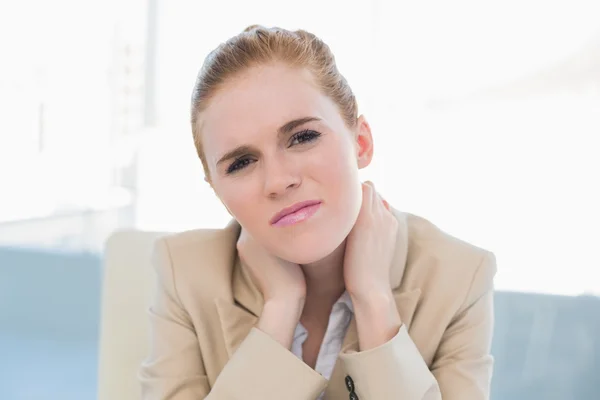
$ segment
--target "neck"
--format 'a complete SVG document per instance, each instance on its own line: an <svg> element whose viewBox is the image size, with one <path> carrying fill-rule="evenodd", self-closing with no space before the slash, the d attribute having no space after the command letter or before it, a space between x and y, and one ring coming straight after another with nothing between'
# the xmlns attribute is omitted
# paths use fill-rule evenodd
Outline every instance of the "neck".
<svg viewBox="0 0 600 400"><path fill-rule="evenodd" d="M326 257L313 263L302 265L306 281L307 289L306 303L309 308L311 304L321 304L321 307L330 308L344 292L345 288L343 272L343 265L346 240L344 240L333 252Z"/></svg>

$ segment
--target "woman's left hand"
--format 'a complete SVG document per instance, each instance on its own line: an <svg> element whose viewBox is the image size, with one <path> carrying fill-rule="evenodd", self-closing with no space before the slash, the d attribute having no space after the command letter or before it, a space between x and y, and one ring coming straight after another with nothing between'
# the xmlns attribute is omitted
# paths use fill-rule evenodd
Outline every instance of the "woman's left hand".
<svg viewBox="0 0 600 400"><path fill-rule="evenodd" d="M344 267L344 277L346 289L350 295L354 308L354 314L357 324L360 351L365 351L379 346L391 340L397 333L401 325L401 319L395 304L390 281L390 270L393 256L395 252L398 222L392 213L388 203L376 192L372 182L363 183L363 200L358 219L347 239L345 252Z"/></svg>
<svg viewBox="0 0 600 400"><path fill-rule="evenodd" d="M365 300L378 293L383 294L391 293L390 278L390 268L396 244L397 230L398 223L391 211L388 203L376 192L373 183L368 181L362 184L362 191L363 197L361 209L357 220L347 239L344 262L344 277L346 289L353 298Z"/></svg>

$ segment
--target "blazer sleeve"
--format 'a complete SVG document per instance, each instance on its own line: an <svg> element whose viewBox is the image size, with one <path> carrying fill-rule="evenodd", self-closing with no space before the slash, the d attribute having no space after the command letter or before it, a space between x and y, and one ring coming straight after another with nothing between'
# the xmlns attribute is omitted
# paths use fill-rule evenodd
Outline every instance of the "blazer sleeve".
<svg viewBox="0 0 600 400"><path fill-rule="evenodd" d="M493 366L493 358L490 354L494 320L493 311L493 280L496 270L495 256L491 253L487 253L477 269L464 303L444 333L430 370L408 333L406 327L402 326L394 338L381 346L364 352L352 352L343 350L340 356L346 371L354 383L354 389L359 399L368 400L488 400Z"/></svg>
<svg viewBox="0 0 600 400"><path fill-rule="evenodd" d="M177 295L168 246L165 239L159 239L154 246L153 265L157 274L157 289L149 310L150 326L150 349L147 357L142 364L138 375L142 388L142 399L147 400L281 400L282 398L296 400L315 400L328 383L324 378L269 336L256 328L252 329L220 373L212 388L207 377L201 351L192 321Z"/></svg>

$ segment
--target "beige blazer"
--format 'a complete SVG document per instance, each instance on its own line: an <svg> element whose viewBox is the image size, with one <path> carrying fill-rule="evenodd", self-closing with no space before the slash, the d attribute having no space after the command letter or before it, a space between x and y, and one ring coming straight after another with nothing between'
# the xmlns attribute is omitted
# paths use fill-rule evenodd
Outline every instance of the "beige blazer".
<svg viewBox="0 0 600 400"><path fill-rule="evenodd" d="M396 400L488 400L493 362L490 352L493 326L493 279L496 270L494 254L449 236L429 222L416 216L393 210L400 224L391 277L395 299L403 324L398 334L385 345L360 353L355 320L351 322L330 381L325 379L277 342L255 327L263 305L262 297L237 256L236 242L241 226L234 220L223 230L196 230L165 237L156 242L154 257L158 285L150 311L151 351L140 370L143 398L147 400L314 400L325 389L325 399Z"/></svg>

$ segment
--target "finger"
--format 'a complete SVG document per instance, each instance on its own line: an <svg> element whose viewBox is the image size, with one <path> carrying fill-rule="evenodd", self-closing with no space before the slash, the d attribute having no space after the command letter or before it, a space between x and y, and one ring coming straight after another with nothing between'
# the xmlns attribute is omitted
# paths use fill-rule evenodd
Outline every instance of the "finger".
<svg viewBox="0 0 600 400"><path fill-rule="evenodd" d="M368 210L372 209L373 205L373 194L372 183L369 181L365 181L362 185L362 197L363 195L362 204L362 208Z"/></svg>
<svg viewBox="0 0 600 400"><path fill-rule="evenodd" d="M376 206L375 202L377 199L377 193L375 189L374 183L372 181L366 180L368 181L365 181L366 188L368 192L368 198L367 196L368 203L371 207L372 209L375 205Z"/></svg>
<svg viewBox="0 0 600 400"><path fill-rule="evenodd" d="M379 192L375 189L374 183L370 181L366 181L369 185L371 188L371 192L372 206L374 210L379 209L381 204L385 205L384 201L382 197Z"/></svg>
<svg viewBox="0 0 600 400"><path fill-rule="evenodd" d="M390 210L390 206L389 204L386 200L382 198L382 201L385 207L388 211L392 211Z"/></svg>
<svg viewBox="0 0 600 400"><path fill-rule="evenodd" d="M385 203L383 199L379 193L377 192L375 192L374 197L375 198L374 202L374 209L378 211L379 212L385 212Z"/></svg>
<svg viewBox="0 0 600 400"><path fill-rule="evenodd" d="M379 192L375 192L376 203L377 202L378 204L374 205L379 209L381 209L381 205L383 205L383 209L384 207L386 210L391 212L391 209L389 204L383 197Z"/></svg>

